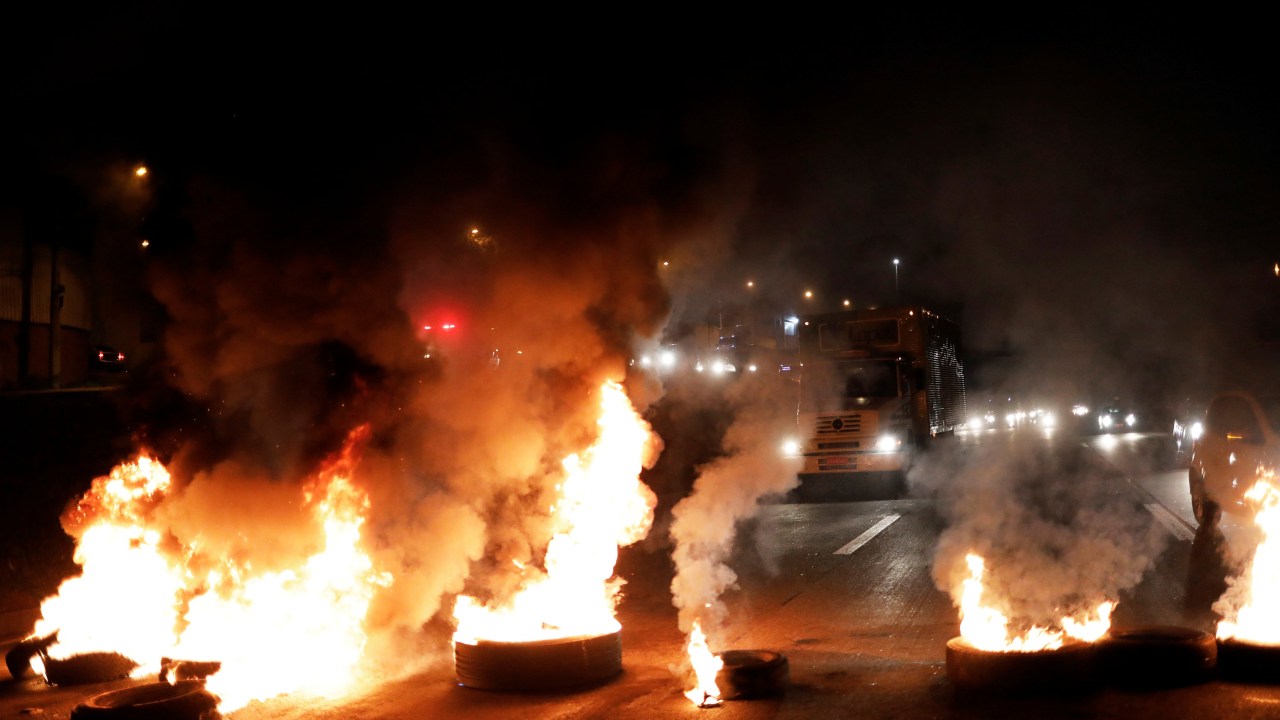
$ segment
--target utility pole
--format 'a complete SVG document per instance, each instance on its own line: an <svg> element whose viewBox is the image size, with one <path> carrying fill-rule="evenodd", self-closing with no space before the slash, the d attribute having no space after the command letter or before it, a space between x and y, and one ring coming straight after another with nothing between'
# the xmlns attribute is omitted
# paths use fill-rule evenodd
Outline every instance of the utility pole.
<svg viewBox="0 0 1280 720"><path fill-rule="evenodd" d="M50 275L51 284L50 291L49 326L49 369L50 387L55 388L60 388L61 352L61 311L65 292L65 288L60 282L60 255L58 243L56 237L51 244L50 255L51 270Z"/></svg>

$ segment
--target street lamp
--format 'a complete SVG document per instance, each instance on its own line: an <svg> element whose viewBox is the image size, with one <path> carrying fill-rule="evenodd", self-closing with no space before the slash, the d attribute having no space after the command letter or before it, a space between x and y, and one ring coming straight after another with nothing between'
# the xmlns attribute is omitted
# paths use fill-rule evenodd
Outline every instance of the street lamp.
<svg viewBox="0 0 1280 720"><path fill-rule="evenodd" d="M893 258L895 292L895 303L899 301L899 272L900 260L897 258Z"/></svg>

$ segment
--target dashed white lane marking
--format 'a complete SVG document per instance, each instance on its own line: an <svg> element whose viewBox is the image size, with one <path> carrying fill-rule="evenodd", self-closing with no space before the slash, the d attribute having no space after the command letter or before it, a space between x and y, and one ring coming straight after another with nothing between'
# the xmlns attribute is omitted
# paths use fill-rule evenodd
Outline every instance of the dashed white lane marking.
<svg viewBox="0 0 1280 720"><path fill-rule="evenodd" d="M896 514L884 517L849 543L836 550L833 554L842 555L849 555L856 551L875 537L881 532L894 523L901 516Z"/></svg>
<svg viewBox="0 0 1280 720"><path fill-rule="evenodd" d="M1154 503L1144 505L1154 518L1179 540L1190 542L1194 539L1194 532L1175 515L1162 505Z"/></svg>

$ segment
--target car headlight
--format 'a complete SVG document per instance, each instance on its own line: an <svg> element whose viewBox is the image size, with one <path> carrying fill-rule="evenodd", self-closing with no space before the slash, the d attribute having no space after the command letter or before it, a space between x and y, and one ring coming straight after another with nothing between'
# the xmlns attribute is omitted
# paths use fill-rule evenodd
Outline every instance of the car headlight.
<svg viewBox="0 0 1280 720"><path fill-rule="evenodd" d="M1203 435L1203 425L1201 422L1197 421L1190 426L1189 434L1192 440L1197 440Z"/></svg>
<svg viewBox="0 0 1280 720"><path fill-rule="evenodd" d="M1109 415L1102 415L1098 417L1099 426L1102 428L1109 428L1112 424L1112 417Z"/></svg>
<svg viewBox="0 0 1280 720"><path fill-rule="evenodd" d="M1136 423L1136 416L1130 412L1125 418L1125 424L1130 427L1133 427Z"/></svg>
<svg viewBox="0 0 1280 720"><path fill-rule="evenodd" d="M874 448L878 452L893 452L899 449L901 445L901 440L895 436L889 435L882 435L876 439Z"/></svg>

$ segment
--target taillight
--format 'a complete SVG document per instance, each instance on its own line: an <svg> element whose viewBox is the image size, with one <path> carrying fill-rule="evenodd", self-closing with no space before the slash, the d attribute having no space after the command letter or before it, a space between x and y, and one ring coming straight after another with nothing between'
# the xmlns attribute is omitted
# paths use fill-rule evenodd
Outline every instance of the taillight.
<svg viewBox="0 0 1280 720"><path fill-rule="evenodd" d="M120 352L118 353L117 354L117 361L121 362L125 359L124 353Z"/></svg>
<svg viewBox="0 0 1280 720"><path fill-rule="evenodd" d="M104 359L105 355L104 351L99 351L98 354L98 359L100 360Z"/></svg>

